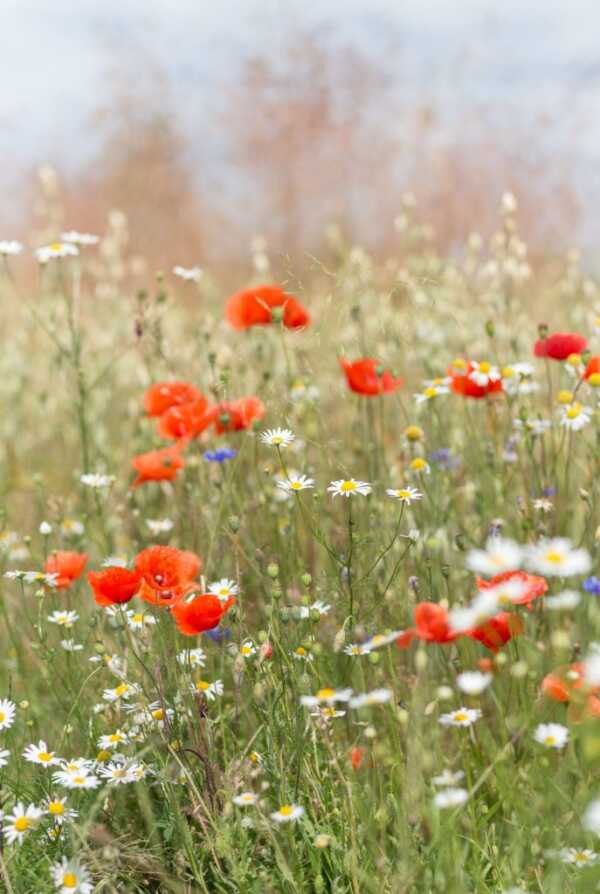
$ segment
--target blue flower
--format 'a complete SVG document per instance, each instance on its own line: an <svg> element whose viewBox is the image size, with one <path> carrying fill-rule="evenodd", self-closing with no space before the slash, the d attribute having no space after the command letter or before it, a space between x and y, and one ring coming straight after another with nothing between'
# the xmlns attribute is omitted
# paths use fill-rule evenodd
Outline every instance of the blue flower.
<svg viewBox="0 0 600 894"><path fill-rule="evenodd" d="M203 454L205 461L221 463L227 460L233 459L237 454L237 450L226 447L220 448L213 451L207 451Z"/></svg>
<svg viewBox="0 0 600 894"><path fill-rule="evenodd" d="M555 496L557 492L557 488L553 486L546 486L545 488L544 486L542 493L544 497L550 497Z"/></svg>
<svg viewBox="0 0 600 894"><path fill-rule="evenodd" d="M430 461L437 464L441 467L449 470L457 468L460 464L459 458L454 456L449 448L440 448L430 454Z"/></svg>
<svg viewBox="0 0 600 894"><path fill-rule="evenodd" d="M219 643L230 639L232 634L231 629L222 627L215 627L215 628L205 631L204 635L208 637L215 642Z"/></svg>
<svg viewBox="0 0 600 894"><path fill-rule="evenodd" d="M583 589L587 592L600 597L600 580L597 576L592 576L583 581Z"/></svg>

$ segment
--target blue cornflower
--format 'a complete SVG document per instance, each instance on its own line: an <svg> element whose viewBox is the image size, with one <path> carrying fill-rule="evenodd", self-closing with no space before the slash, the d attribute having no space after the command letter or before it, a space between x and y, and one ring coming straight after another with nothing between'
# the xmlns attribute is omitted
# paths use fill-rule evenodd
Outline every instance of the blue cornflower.
<svg viewBox="0 0 600 894"><path fill-rule="evenodd" d="M437 464L441 467L449 470L457 468L459 466L460 462L459 458L454 456L449 448L440 448L430 454L430 461Z"/></svg>
<svg viewBox="0 0 600 894"><path fill-rule="evenodd" d="M600 597L600 580L597 576L592 576L583 581L583 589L587 592Z"/></svg>
<svg viewBox="0 0 600 894"><path fill-rule="evenodd" d="M205 461L221 463L227 460L233 459L237 454L237 450L226 447L218 448L213 451L207 451L203 454Z"/></svg>
<svg viewBox="0 0 600 894"><path fill-rule="evenodd" d="M230 628L222 627L215 627L204 632L204 635L208 637L215 642L219 643L230 639L232 635L232 632Z"/></svg>

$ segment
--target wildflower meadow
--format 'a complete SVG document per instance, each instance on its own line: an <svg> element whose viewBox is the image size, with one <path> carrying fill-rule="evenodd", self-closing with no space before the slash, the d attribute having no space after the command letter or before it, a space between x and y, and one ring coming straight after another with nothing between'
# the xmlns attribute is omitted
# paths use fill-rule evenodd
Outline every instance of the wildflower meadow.
<svg viewBox="0 0 600 894"><path fill-rule="evenodd" d="M491 238L469 233L450 255L441 253L413 197L406 196L395 226L397 250L382 262L329 228L326 258L309 257L300 270L256 239L244 270L235 271L235 288L184 256L141 283L116 220L100 235L58 230L47 244L0 241L1 392L0 529L0 889L8 894L147 892L247 894L579 894L600 890L600 283L583 269L577 252L531 260L519 230L518 200L506 193Z"/></svg>

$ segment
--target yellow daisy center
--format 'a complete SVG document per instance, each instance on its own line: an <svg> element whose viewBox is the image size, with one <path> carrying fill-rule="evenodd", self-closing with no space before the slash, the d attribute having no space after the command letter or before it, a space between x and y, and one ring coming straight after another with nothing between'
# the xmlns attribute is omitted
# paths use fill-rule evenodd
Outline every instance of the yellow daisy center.
<svg viewBox="0 0 600 894"><path fill-rule="evenodd" d="M65 809L63 804L59 801L53 801L48 804L48 812L53 815L57 815L59 816L64 814Z"/></svg>
<svg viewBox="0 0 600 894"><path fill-rule="evenodd" d="M205 691L209 689L211 684L208 682L203 680L199 680L196 684L196 689L200 691Z"/></svg>
<svg viewBox="0 0 600 894"><path fill-rule="evenodd" d="M332 698L335 694L335 690L331 688L321 688L317 693L317 698L321 699L325 699Z"/></svg>
<svg viewBox="0 0 600 894"><path fill-rule="evenodd" d="M549 735L544 739L544 743L549 746L552 746L556 744L556 740L555 736L551 735Z"/></svg>
<svg viewBox="0 0 600 894"><path fill-rule="evenodd" d="M5 722L6 718L6 714L2 711L0 711L0 723L1 723Z"/></svg>
<svg viewBox="0 0 600 894"><path fill-rule="evenodd" d="M545 559L549 562L556 564L561 564L564 560L564 556L557 551L549 550L545 555Z"/></svg>
<svg viewBox="0 0 600 894"><path fill-rule="evenodd" d="M64 875L62 881L62 886L68 888L75 889L77 886L77 878L75 874L69 872Z"/></svg>
<svg viewBox="0 0 600 894"><path fill-rule="evenodd" d="M136 623L142 623L144 619L144 615L140 613L137 613L132 616L132 621Z"/></svg>
<svg viewBox="0 0 600 894"><path fill-rule="evenodd" d="M293 809L294 809L292 805L284 805L280 807L279 813L283 816L289 816L293 813Z"/></svg>
<svg viewBox="0 0 600 894"><path fill-rule="evenodd" d="M55 252L61 251L63 248L63 244L60 242L55 242L50 245L50 249Z"/></svg>
<svg viewBox="0 0 600 894"><path fill-rule="evenodd" d="M588 377L588 381L591 386L596 387L600 386L600 372L594 372Z"/></svg>
<svg viewBox="0 0 600 894"><path fill-rule="evenodd" d="M24 832L30 827L30 821L27 817L23 816L18 818L15 822L14 827L17 832Z"/></svg>
<svg viewBox="0 0 600 894"><path fill-rule="evenodd" d="M423 470L426 466L426 461L421 458L415 458L411 463L411 468L414 470Z"/></svg>
<svg viewBox="0 0 600 894"><path fill-rule="evenodd" d="M462 722L468 719L468 715L463 712L456 712L454 715L454 720L458 722Z"/></svg>
<svg viewBox="0 0 600 894"><path fill-rule="evenodd" d="M575 419L581 414L582 408L580 404L574 404L573 406L569 407L566 413L568 419Z"/></svg>
<svg viewBox="0 0 600 894"><path fill-rule="evenodd" d="M53 759L53 753L50 753L46 751L43 751L38 753L38 759L43 762L47 762Z"/></svg>
<svg viewBox="0 0 600 894"><path fill-rule="evenodd" d="M340 489L343 492L351 492L355 491L357 486L356 482L349 480L341 482Z"/></svg>
<svg viewBox="0 0 600 894"><path fill-rule="evenodd" d="M508 366L507 366L502 369L502 377L505 378L509 378L513 376L514 375L514 371L512 367Z"/></svg>
<svg viewBox="0 0 600 894"><path fill-rule="evenodd" d="M129 688L129 684L123 683L121 684L115 688L114 692L117 697L119 697L123 695L128 692Z"/></svg>
<svg viewBox="0 0 600 894"><path fill-rule="evenodd" d="M424 391L424 396L428 398L432 398L436 396L438 393L438 389L434 386L428 386Z"/></svg>
<svg viewBox="0 0 600 894"><path fill-rule="evenodd" d="M489 373L491 369L491 366L489 362L485 361L479 364L479 371L485 374Z"/></svg>

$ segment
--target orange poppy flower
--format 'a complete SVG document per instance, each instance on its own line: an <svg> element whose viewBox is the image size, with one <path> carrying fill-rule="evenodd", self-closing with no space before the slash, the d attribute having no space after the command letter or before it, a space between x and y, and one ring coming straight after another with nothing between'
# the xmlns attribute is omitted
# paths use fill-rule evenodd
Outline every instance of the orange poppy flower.
<svg viewBox="0 0 600 894"><path fill-rule="evenodd" d="M217 626L222 618L236 601L233 596L224 601L211 594L201 594L188 601L184 599L173 605L171 611L180 632L188 636L193 636Z"/></svg>
<svg viewBox="0 0 600 894"><path fill-rule="evenodd" d="M350 762L353 770L358 771L362 765L367 752L366 748L359 746L354 746L350 752Z"/></svg>
<svg viewBox="0 0 600 894"><path fill-rule="evenodd" d="M201 560L196 554L169 546L153 546L140 551L135 560L135 569L141 577L141 584L139 595L147 602L158 605L172 604L198 587L193 581L201 569Z"/></svg>
<svg viewBox="0 0 600 894"><path fill-rule="evenodd" d="M266 412L264 405L258 397L253 396L230 402L223 402L210 410L217 434L234 431L248 429L254 421L263 418Z"/></svg>
<svg viewBox="0 0 600 894"><path fill-rule="evenodd" d="M592 356L586 366L583 376L584 379L589 380L593 375L595 378L593 384L598 384L600 380L600 356Z"/></svg>
<svg viewBox="0 0 600 894"><path fill-rule="evenodd" d="M462 366L460 368L453 364L448 368L447 373L450 378L450 386L453 392L469 398L480 399L485 397L490 394L502 392L503 387L501 378L488 381L486 385L479 385L471 376L475 369L471 361L461 361Z"/></svg>
<svg viewBox="0 0 600 894"><path fill-rule="evenodd" d="M479 590L485 590L507 581L512 580L516 580L525 585L526 589L523 595L513 600L513 604L518 605L526 605L530 608L533 601L547 592L548 588L548 583L542 576L531 575L519 570L505 572L496 575L488 581L477 577L477 585Z"/></svg>
<svg viewBox="0 0 600 894"><path fill-rule="evenodd" d="M414 637L427 642L434 642L442 644L450 642L462 635L453 631L450 627L447 610L439 604L431 602L421 602L416 605L414 611L415 627L405 631L396 639L396 644L401 648L407 647Z"/></svg>
<svg viewBox="0 0 600 894"><path fill-rule="evenodd" d="M353 362L341 358L339 362L345 374L349 388L356 393L367 396L373 396L393 392L402 386L404 380L399 377L394 377L390 371L382 368L378 360L371 358L361 358Z"/></svg>
<svg viewBox="0 0 600 894"><path fill-rule="evenodd" d="M158 429L160 436L169 439L194 438L203 432L213 420L213 416L208 410L208 401L202 397L197 400L185 404L172 406L159 418Z"/></svg>
<svg viewBox="0 0 600 894"><path fill-rule="evenodd" d="M505 612L501 612L482 625L467 632L467 636L480 642L491 651L495 653L514 637L520 635L523 631L523 624L520 618L515 614Z"/></svg>
<svg viewBox="0 0 600 894"><path fill-rule="evenodd" d="M104 606L127 603L134 597L140 588L141 580L141 572L116 566L97 572L90 571L87 576L97 604Z"/></svg>
<svg viewBox="0 0 600 894"><path fill-rule="evenodd" d="M536 341L534 348L535 357L548 358L559 361L566 360L571 354L580 354L587 349L587 340L581 335L577 333L554 333L543 339Z"/></svg>
<svg viewBox="0 0 600 894"><path fill-rule="evenodd" d="M203 395L192 384L179 381L168 381L154 384L146 391L143 401L146 414L152 417L160 416L172 407L202 399Z"/></svg>
<svg viewBox="0 0 600 894"><path fill-rule="evenodd" d="M236 293L229 298L226 305L225 314L227 320L234 329L242 330L258 325L269 325L277 316L273 309L281 308L281 321L285 327L294 329L307 326L310 322L310 315L298 300L284 291L281 287L274 285L261 285L242 290Z"/></svg>
<svg viewBox="0 0 600 894"><path fill-rule="evenodd" d="M168 447L138 455L132 461L132 465L138 474L130 487L135 488L146 482L155 481L174 481L178 471L186 464L180 452L187 443L183 440L173 445Z"/></svg>
<svg viewBox="0 0 600 894"><path fill-rule="evenodd" d="M80 577L88 560L87 554L80 553L69 551L57 551L47 558L44 568L45 572L49 574L58 574L56 581L56 589L68 589L74 581Z"/></svg>
<svg viewBox="0 0 600 894"><path fill-rule="evenodd" d="M600 687L586 684L584 676L584 668L581 661L570 665L564 665L544 677L541 687L543 694L555 701L569 704L568 713L569 720L573 722L579 722L591 717L600 717L600 701L598 694Z"/></svg>

